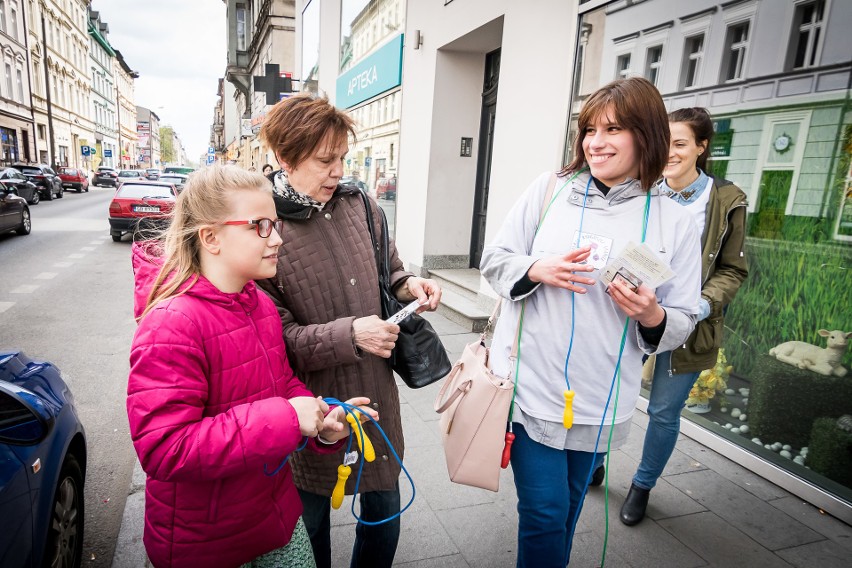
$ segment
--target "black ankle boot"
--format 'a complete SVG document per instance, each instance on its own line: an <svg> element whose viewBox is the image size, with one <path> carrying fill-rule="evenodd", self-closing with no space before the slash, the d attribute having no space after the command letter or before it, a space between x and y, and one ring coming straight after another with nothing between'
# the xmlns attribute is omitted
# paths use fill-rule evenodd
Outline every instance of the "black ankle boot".
<svg viewBox="0 0 852 568"><path fill-rule="evenodd" d="M590 482L590 486L596 487L601 485L603 483L605 476L605 465L600 465L594 472L592 478Z"/></svg>
<svg viewBox="0 0 852 568"><path fill-rule="evenodd" d="M630 489L620 512L620 519L622 523L628 526L632 526L637 524L642 521L645 516L647 504L649 499L650 490L638 487L632 483Z"/></svg>

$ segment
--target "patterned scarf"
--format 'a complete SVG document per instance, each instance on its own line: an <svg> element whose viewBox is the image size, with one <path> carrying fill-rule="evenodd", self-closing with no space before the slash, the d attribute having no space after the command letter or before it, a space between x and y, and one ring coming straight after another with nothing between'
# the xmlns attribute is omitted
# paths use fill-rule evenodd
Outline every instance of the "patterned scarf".
<svg viewBox="0 0 852 568"><path fill-rule="evenodd" d="M688 186L679 191L675 191L669 187L665 179L661 182L660 187L661 194L671 198L682 205L686 205L695 202L702 194L707 186L708 177L703 171L699 169L699 175L697 179Z"/></svg>
<svg viewBox="0 0 852 568"><path fill-rule="evenodd" d="M324 207L324 204L320 203L309 196L299 192L290 185L286 172L282 169L275 173L273 184L273 191L278 197L296 204L304 206L309 206L321 211Z"/></svg>

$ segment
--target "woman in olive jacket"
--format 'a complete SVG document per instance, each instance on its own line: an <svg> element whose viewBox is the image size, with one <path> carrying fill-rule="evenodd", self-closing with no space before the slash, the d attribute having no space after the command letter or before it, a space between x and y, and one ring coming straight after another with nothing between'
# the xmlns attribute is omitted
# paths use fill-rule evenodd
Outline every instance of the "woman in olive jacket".
<svg viewBox="0 0 852 568"><path fill-rule="evenodd" d="M648 408L649 422L640 463L620 514L620 521L632 527L644 518L650 492L655 485L673 451L679 431L681 411L692 387L700 372L715 366L723 334L725 308L733 299L748 274L744 248L746 225L746 197L742 190L729 181L713 178L705 173L709 144L713 134L712 120L706 110L701 108L685 108L669 114L671 137L669 158L660 190L692 212L702 236L702 283L699 322L685 344L672 352L657 354L652 387ZM698 405L689 409L697 413L709 411L709 407Z"/></svg>
<svg viewBox="0 0 852 568"><path fill-rule="evenodd" d="M277 216L285 221L275 278L258 283L278 307L288 356L299 377L315 394L346 400L354 393L368 397L379 414L381 426L401 458L404 450L398 390L388 362L400 328L382 320L376 261L361 192L356 187L340 185L349 136L354 136L353 119L322 98L301 94L279 102L267 113L260 135L266 145L274 151L282 168L272 176ZM322 455L303 452L292 455L293 476L304 506L303 518L311 540L318 568L330 566L330 499L343 458L343 450L335 454ZM369 521L384 520L401 511L398 478L401 470L387 445L371 424L364 427L375 448L376 461L365 464L359 487L362 519ZM357 525L351 566L391 567L401 527L398 519L377 526ZM401 301L419 300L424 311L436 309L442 292L435 282L406 272L391 239L389 268L391 289ZM370 198L376 234L381 235L379 208ZM356 476L353 472L346 486L346 495L353 494Z"/></svg>

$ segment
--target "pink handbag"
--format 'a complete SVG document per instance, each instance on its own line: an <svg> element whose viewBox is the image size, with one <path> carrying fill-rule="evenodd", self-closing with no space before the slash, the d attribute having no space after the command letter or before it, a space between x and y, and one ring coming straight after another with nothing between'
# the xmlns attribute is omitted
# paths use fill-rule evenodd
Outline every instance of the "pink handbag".
<svg viewBox="0 0 852 568"><path fill-rule="evenodd" d="M488 325L479 340L466 346L460 359L456 362L436 398L433 408L442 415L440 421L445 456L451 481L498 492L502 453L509 411L513 396L514 383L511 378L505 378L494 374L490 368L489 359L490 350L485 344L485 337L494 317L493 313Z"/></svg>
<svg viewBox="0 0 852 568"><path fill-rule="evenodd" d="M453 482L495 491L499 489L500 469L508 466L514 434L507 432L507 423L513 398L515 383L512 376L501 377L493 373L490 367L490 351L486 344L486 336L493 324L501 305L498 301L479 340L466 346L460 359L456 362L438 394L434 404L434 410L442 415L440 421L444 451L450 478ZM541 222L548 207L558 178L553 174L548 184L539 220ZM514 367L520 344L520 317L509 359L510 369Z"/></svg>

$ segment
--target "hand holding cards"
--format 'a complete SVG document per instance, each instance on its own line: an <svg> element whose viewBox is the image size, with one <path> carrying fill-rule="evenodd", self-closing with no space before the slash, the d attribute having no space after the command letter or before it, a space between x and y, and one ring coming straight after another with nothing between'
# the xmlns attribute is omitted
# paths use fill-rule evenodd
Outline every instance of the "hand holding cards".
<svg viewBox="0 0 852 568"><path fill-rule="evenodd" d="M385 321L392 324L398 324L412 314L416 312L421 305L416 299L399 311Z"/></svg>
<svg viewBox="0 0 852 568"><path fill-rule="evenodd" d="M638 244L629 242L623 252L621 256L613 260L601 271L600 279L607 288L612 281L619 281L633 291L643 284L652 290L674 277L674 272L662 261L656 255L645 243Z"/></svg>

